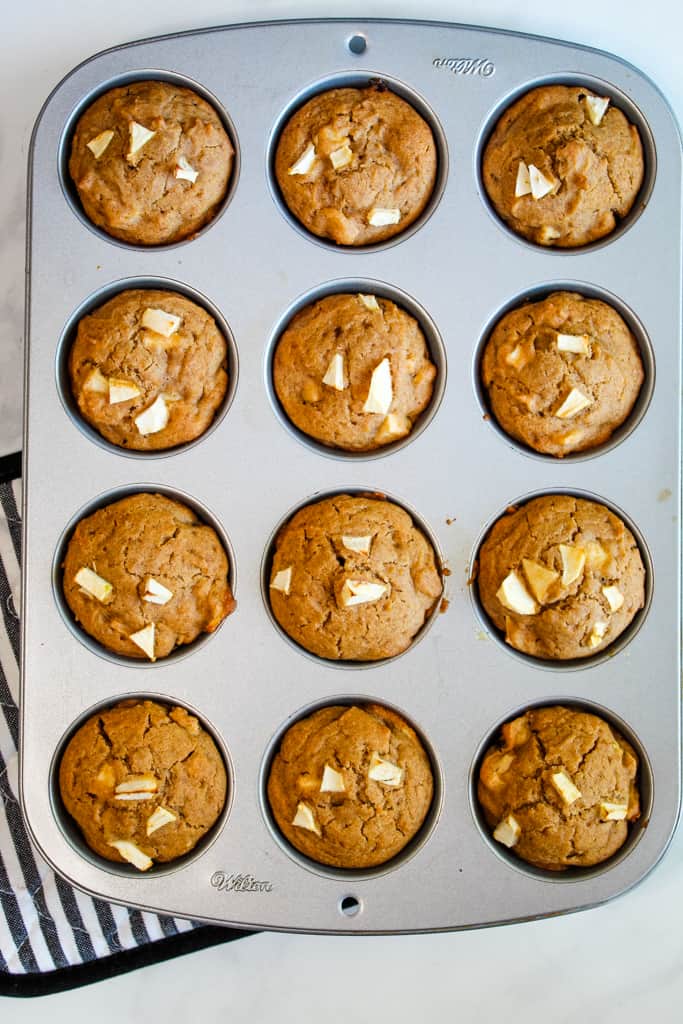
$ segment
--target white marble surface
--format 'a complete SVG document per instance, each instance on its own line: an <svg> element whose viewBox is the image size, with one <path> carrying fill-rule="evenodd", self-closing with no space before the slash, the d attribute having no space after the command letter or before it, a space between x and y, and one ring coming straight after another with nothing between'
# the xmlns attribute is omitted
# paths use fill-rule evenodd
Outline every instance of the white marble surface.
<svg viewBox="0 0 683 1024"><path fill-rule="evenodd" d="M327 938L273 934L256 936L72 993L2 1006L15 1022L44 1021L48 1013L56 1024L95 1019L101 1024L158 1019L217 1021L403 1022L414 1018L441 1021L454 1011L463 1022L591 1022L630 1024L647 1015L665 1024L681 1020L683 1000L683 830L658 869L636 890L602 908L564 918L469 933L393 938ZM452 3L435 0L375 0L349 5L338 0L250 2L246 0L90 0L86 2L31 0L11 5L5 13L0 77L2 132L0 150L0 265L5 286L0 314L0 455L20 448L21 365L23 305L25 171L31 126L48 92L70 68L99 49L137 38L183 29L247 20L327 14L432 18L509 28L563 38L607 49L637 64L661 86L681 121L683 117L683 80L680 55L683 19L680 0L603 0L560 4L545 0L464 0Z"/></svg>

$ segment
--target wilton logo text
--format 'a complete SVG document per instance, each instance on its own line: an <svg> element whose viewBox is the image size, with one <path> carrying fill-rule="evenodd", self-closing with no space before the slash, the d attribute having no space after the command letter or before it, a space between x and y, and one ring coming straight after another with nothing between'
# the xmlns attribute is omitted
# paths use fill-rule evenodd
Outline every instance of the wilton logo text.
<svg viewBox="0 0 683 1024"><path fill-rule="evenodd" d="M433 66L439 68L445 68L455 74L466 76L478 76L486 78L491 77L496 71L495 65L489 58L453 58L437 57L433 59Z"/></svg>

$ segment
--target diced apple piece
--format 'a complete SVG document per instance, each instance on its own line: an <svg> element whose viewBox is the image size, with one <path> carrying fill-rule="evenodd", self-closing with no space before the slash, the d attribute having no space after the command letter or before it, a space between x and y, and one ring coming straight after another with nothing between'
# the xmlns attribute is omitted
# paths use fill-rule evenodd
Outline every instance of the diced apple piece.
<svg viewBox="0 0 683 1024"><path fill-rule="evenodd" d="M121 379L113 378L109 378L109 404L115 404L130 401L140 396L141 391L133 382Z"/></svg>
<svg viewBox="0 0 683 1024"><path fill-rule="evenodd" d="M587 335L573 335L558 333L557 338L557 347L559 351L585 355L590 355L591 349L591 338Z"/></svg>
<svg viewBox="0 0 683 1024"><path fill-rule="evenodd" d="M313 143L309 143L305 150L298 159L288 170L288 175L302 175L306 174L311 170L316 158L316 152Z"/></svg>
<svg viewBox="0 0 683 1024"><path fill-rule="evenodd" d="M378 752L373 752L368 771L368 778L391 788L399 788L403 781L404 769L392 762L381 757Z"/></svg>
<svg viewBox="0 0 683 1024"><path fill-rule="evenodd" d="M155 798L153 793L140 791L142 792L124 793L116 794L114 799L118 801L138 802L143 801L149 801Z"/></svg>
<svg viewBox="0 0 683 1024"><path fill-rule="evenodd" d="M561 237L561 232L552 226L546 225L541 228L539 235L540 235L539 240L542 244L546 244Z"/></svg>
<svg viewBox="0 0 683 1024"><path fill-rule="evenodd" d="M496 595L501 604L509 610L524 615L535 615L539 609L536 602L529 593L518 573L513 570L506 577L501 584Z"/></svg>
<svg viewBox="0 0 683 1024"><path fill-rule="evenodd" d="M378 583L347 579L344 583L341 592L341 602L344 607L349 607L380 600L388 591L387 585Z"/></svg>
<svg viewBox="0 0 683 1024"><path fill-rule="evenodd" d="M585 544L586 560L589 567L599 570L603 569L606 565L610 557L601 544L596 541L590 541Z"/></svg>
<svg viewBox="0 0 683 1024"><path fill-rule="evenodd" d="M529 168L529 172L531 193L534 200L540 200L554 190L554 181L548 178L534 165L530 163Z"/></svg>
<svg viewBox="0 0 683 1024"><path fill-rule="evenodd" d="M182 323L182 318L178 316L168 313L161 309L148 307L144 311L141 320L142 326L166 338L168 338L176 332L180 327Z"/></svg>
<svg viewBox="0 0 683 1024"><path fill-rule="evenodd" d="M626 804L604 801L600 803L600 816L602 821L619 820L625 820L628 812L628 805Z"/></svg>
<svg viewBox="0 0 683 1024"><path fill-rule="evenodd" d="M380 426L375 436L375 441L379 444L385 444L397 439L405 436L410 430L410 420L406 416L399 414L389 413Z"/></svg>
<svg viewBox="0 0 683 1024"><path fill-rule="evenodd" d="M368 395L362 410L367 413L376 413L387 414L393 399L393 391L390 360L386 356L375 368L372 373Z"/></svg>
<svg viewBox="0 0 683 1024"><path fill-rule="evenodd" d="M96 367L91 372L84 383L84 390L91 392L102 393L107 393L109 389L109 384L107 378L103 376L100 370Z"/></svg>
<svg viewBox="0 0 683 1024"><path fill-rule="evenodd" d="M316 822L313 811L305 802L299 802L297 806L295 817L292 821L292 825L311 831L320 836L320 829Z"/></svg>
<svg viewBox="0 0 683 1024"><path fill-rule="evenodd" d="M153 812L146 821L146 833L148 837L165 825L177 820L177 815L166 808L160 805Z"/></svg>
<svg viewBox="0 0 683 1024"><path fill-rule="evenodd" d="M606 634L608 627L608 623L603 621L596 621L593 626L593 628L589 638L589 645L593 648L599 646L602 642Z"/></svg>
<svg viewBox="0 0 683 1024"><path fill-rule="evenodd" d="M344 145L330 153L330 160L334 169L338 170L348 165L353 160L353 154L349 144L344 144Z"/></svg>
<svg viewBox="0 0 683 1024"><path fill-rule="evenodd" d="M609 97L600 97L589 94L585 96L585 103L589 119L594 126L598 126L601 123L610 101Z"/></svg>
<svg viewBox="0 0 683 1024"><path fill-rule="evenodd" d="M592 404L592 400L585 395L577 388L572 388L568 395L554 414L559 418L571 418Z"/></svg>
<svg viewBox="0 0 683 1024"><path fill-rule="evenodd" d="M168 407L164 399L163 395L158 395L153 404L135 417L135 421L138 431L144 436L156 433L162 430L167 426L169 418Z"/></svg>
<svg viewBox="0 0 683 1024"><path fill-rule="evenodd" d="M153 866L153 861L141 850L132 842L128 840L113 840L106 844L116 849L123 858L141 871L145 871Z"/></svg>
<svg viewBox="0 0 683 1024"><path fill-rule="evenodd" d="M614 612L618 611L624 603L624 596L616 585L602 587L602 592L608 602L611 611Z"/></svg>
<svg viewBox="0 0 683 1024"><path fill-rule="evenodd" d="M174 173L175 179L186 180L193 184L196 182L199 172L191 166L187 159L182 155L180 155L177 160L177 164Z"/></svg>
<svg viewBox="0 0 683 1024"><path fill-rule="evenodd" d="M136 154L155 136L156 132L148 129L135 121L131 121L129 128L130 137L129 142L129 150L126 156L127 161L132 161Z"/></svg>
<svg viewBox="0 0 683 1024"><path fill-rule="evenodd" d="M372 535L355 536L347 535L341 537L343 546L350 550L358 553L369 554L372 542Z"/></svg>
<svg viewBox="0 0 683 1024"><path fill-rule="evenodd" d="M171 600L173 596L173 592L167 588L153 577L149 576L145 582L145 589L141 599L145 602L163 606Z"/></svg>
<svg viewBox="0 0 683 1024"><path fill-rule="evenodd" d="M152 662L156 660L154 648L155 642L155 623L151 623L132 634L129 635L129 639L145 653Z"/></svg>
<svg viewBox="0 0 683 1024"><path fill-rule="evenodd" d="M153 774L145 773L146 774L133 775L129 776L115 787L115 793L121 793L145 792L152 793L158 791L158 779Z"/></svg>
<svg viewBox="0 0 683 1024"><path fill-rule="evenodd" d="M81 567L75 575L74 580L79 587L88 594L103 603L107 602L113 594L113 585L88 567Z"/></svg>
<svg viewBox="0 0 683 1024"><path fill-rule="evenodd" d="M326 372L322 380L324 384L339 391L346 389L348 382L345 371L344 356L342 352L336 352L331 359Z"/></svg>
<svg viewBox="0 0 683 1024"><path fill-rule="evenodd" d="M531 352L529 352L529 347L518 344L505 356L505 361L507 365L511 365L515 369L519 371L525 367L533 356L535 351L533 345L531 347Z"/></svg>
<svg viewBox="0 0 683 1024"><path fill-rule="evenodd" d="M358 293L358 298L367 309L373 311L381 311L381 308L375 296L371 294L362 294Z"/></svg>
<svg viewBox="0 0 683 1024"><path fill-rule="evenodd" d="M401 213L400 209L390 208L373 207L369 212L367 220L369 225L374 226L382 226L391 225L399 223L401 217Z"/></svg>
<svg viewBox="0 0 683 1024"><path fill-rule="evenodd" d="M549 569L534 560L528 559L523 559L522 563L525 575L534 596L540 604L544 604L549 590L559 579L559 573Z"/></svg>
<svg viewBox="0 0 683 1024"><path fill-rule="evenodd" d="M114 135L113 130L104 130L88 142L87 146L93 154L96 159L99 159L107 149Z"/></svg>
<svg viewBox="0 0 683 1024"><path fill-rule="evenodd" d="M518 166L515 189L515 197L519 198L531 193L531 186L529 169L525 162L520 161Z"/></svg>
<svg viewBox="0 0 683 1024"><path fill-rule="evenodd" d="M493 832L493 838L497 841L509 848L514 847L518 842L521 832L521 828L519 824L512 814L510 814L500 821Z"/></svg>
<svg viewBox="0 0 683 1024"><path fill-rule="evenodd" d="M565 771L552 772L551 779L552 784L566 805L568 806L580 799L582 794Z"/></svg>
<svg viewBox="0 0 683 1024"><path fill-rule="evenodd" d="M292 575L292 567L290 566L277 572L272 579L270 583L270 588L280 591L288 596L290 592Z"/></svg>
<svg viewBox="0 0 683 1024"><path fill-rule="evenodd" d="M343 775L338 771L325 763L320 788L320 792L345 792L345 788Z"/></svg>
<svg viewBox="0 0 683 1024"><path fill-rule="evenodd" d="M573 545L560 545L559 547L563 568L562 581L562 585L566 587L571 585L583 575L586 561L586 555L585 551L582 547Z"/></svg>

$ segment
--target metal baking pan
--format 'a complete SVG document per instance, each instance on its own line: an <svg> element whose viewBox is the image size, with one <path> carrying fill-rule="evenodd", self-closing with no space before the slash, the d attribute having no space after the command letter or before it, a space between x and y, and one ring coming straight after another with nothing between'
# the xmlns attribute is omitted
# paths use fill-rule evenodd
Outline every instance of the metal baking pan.
<svg viewBox="0 0 683 1024"><path fill-rule="evenodd" d="M29 176L21 779L22 806L35 844L57 871L87 892L147 909L237 926L341 933L446 930L554 915L603 902L637 884L663 855L677 821L680 789L679 522L680 493L681 148L676 122L657 88L636 69L605 53L540 38L433 22L319 20L249 25L168 36L111 49L82 64L57 87L43 108L32 139ZM380 491L407 506L432 537L445 567L448 605L402 657L362 667L321 662L288 642L269 616L266 597L269 544L279 523L315 495L352 490ZM85 641L59 598L59 560L71 524L92 508L138 488L177 494L219 527L230 548L237 609L216 634L155 665L124 662ZM569 665L540 663L512 652L489 626L467 581L482 536L504 508L526 496L555 491L587 494L617 510L636 533L647 569L647 606L608 654ZM133 693L193 707L221 744L231 779L231 797L217 828L189 858L140 874L126 865L104 864L87 852L60 805L54 773L63 744L83 716ZM273 827L263 796L269 757L291 718L323 703L372 699L399 708L421 733L433 760L437 792L428 821L414 844L388 865L366 872L344 872L313 865L289 849ZM76 318L120 288L142 284L167 286L205 297L231 335L232 400L210 433L189 447L161 455L117 452L89 432L74 413L64 382L64 358ZM618 856L599 868L550 876L515 861L487 836L474 801L476 761L502 721L532 705L557 702L597 708L634 742L642 761L643 818ZM191 241L155 250L126 246L104 236L85 221L66 175L70 135L77 116L101 90L147 76L185 82L213 100L231 133L238 157L227 203L219 217ZM527 452L502 435L488 419L478 384L478 355L492 323L510 305L561 287L606 298L624 314L640 343L647 377L638 406L624 428L599 451L558 461ZM420 316L439 372L435 403L408 443L371 455L338 456L307 442L285 422L273 396L268 364L279 329L304 301L345 288L393 297ZM307 235L285 212L270 168L273 145L284 118L314 91L380 77L431 121L440 153L435 197L414 227L391 242L360 250L340 249ZM543 82L577 82L613 99L640 128L648 171L635 209L610 238L578 250L542 250L514 237L497 219L483 195L479 173L481 148L496 118L516 95Z"/></svg>

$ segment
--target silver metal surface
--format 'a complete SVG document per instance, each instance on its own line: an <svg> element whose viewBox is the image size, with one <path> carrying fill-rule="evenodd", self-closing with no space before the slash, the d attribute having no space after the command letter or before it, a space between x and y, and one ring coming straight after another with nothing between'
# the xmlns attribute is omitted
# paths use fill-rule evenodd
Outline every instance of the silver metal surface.
<svg viewBox="0 0 683 1024"><path fill-rule="evenodd" d="M28 257L21 784L24 811L34 840L48 861L75 885L105 898L209 921L246 926L348 933L451 929L562 913L607 900L637 883L663 855L677 820L680 791L679 597L681 246L681 152L677 127L661 94L639 71L604 53L539 38L439 24L380 21L319 21L245 26L152 39L105 52L77 68L50 96L34 132L30 169ZM384 491L413 508L437 539L451 574L446 580L449 607L404 656L359 670L306 656L275 629L264 605L260 574L271 532L287 511L317 494L347 488ZM52 587L53 565L66 527L82 509L118 492L145 486L183 492L216 517L234 552L238 608L214 636L152 667L106 657L74 636ZM615 655L572 665L572 671L512 655L481 622L466 582L484 526L522 494L567 490L587 492L620 509L641 533L652 601ZM225 745L233 798L224 820L197 857L143 874L88 857L59 807L52 771L63 739L88 710L134 692L194 707ZM230 325L240 375L227 413L201 442L164 456L116 453L78 423L63 387L63 344L78 311L110 296L113 284L158 279L205 294ZM291 718L321 703L355 697L383 701L400 709L419 729L431 751L438 783L430 830L407 855L373 873L329 871L309 864L276 839L263 803L263 780L274 741ZM85 225L63 173L73 118L95 94L120 81L151 75L184 77L223 107L240 151L240 172L223 214L195 240L167 248L143 249L119 244ZM375 458L341 458L319 451L283 423L267 381L275 327L307 296L367 279L379 293L404 292L428 318L444 392L437 412L408 443ZM484 744L501 722L529 705L562 701L598 707L634 739L643 760L644 828L635 828L624 852L600 869L554 877L524 867L492 844L481 827L473 796L473 772ZM476 370L482 338L496 314L521 298L562 286L615 297L642 342L647 379L633 422L595 457L559 461L529 455L484 420ZM383 76L434 119L440 147L442 192L414 231L368 251L341 250L305 235L282 210L268 165L273 140L287 110L315 89ZM487 131L512 96L544 81L576 81L612 97L641 128L648 164L646 183L634 212L612 239L577 251L545 251L519 240L497 221L481 191L478 160ZM346 896L360 901L354 916L341 912ZM366 37L366 49L348 47L354 36Z"/></svg>

